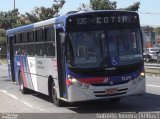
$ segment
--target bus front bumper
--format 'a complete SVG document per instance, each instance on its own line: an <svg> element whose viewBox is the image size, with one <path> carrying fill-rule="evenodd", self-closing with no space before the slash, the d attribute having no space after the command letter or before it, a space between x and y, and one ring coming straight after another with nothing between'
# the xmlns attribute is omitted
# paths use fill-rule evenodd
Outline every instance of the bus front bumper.
<svg viewBox="0 0 160 119"><path fill-rule="evenodd" d="M145 77L139 76L139 77L135 79L130 81L127 83L118 85L110 86L95 86L89 85L89 87L88 88L80 87L76 86L78 85L70 85L70 87L68 89L68 102L77 102L81 101L98 100L112 98L119 97L123 97L131 95L140 95L144 94L146 90L145 83Z"/></svg>

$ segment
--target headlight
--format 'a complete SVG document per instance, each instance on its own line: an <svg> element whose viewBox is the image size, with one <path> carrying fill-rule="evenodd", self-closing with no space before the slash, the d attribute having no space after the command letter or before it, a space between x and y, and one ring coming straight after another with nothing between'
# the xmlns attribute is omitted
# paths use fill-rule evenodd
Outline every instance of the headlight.
<svg viewBox="0 0 160 119"><path fill-rule="evenodd" d="M75 84L77 81L74 77L73 79L69 79L71 83L71 84Z"/></svg>
<svg viewBox="0 0 160 119"><path fill-rule="evenodd" d="M146 75L144 74L146 73L142 72L141 71L140 76L144 77Z"/></svg>
<svg viewBox="0 0 160 119"><path fill-rule="evenodd" d="M138 82L144 79L143 77L145 77L145 73L143 72L142 72L139 74L141 75L136 78L132 80L131 81L132 84L136 84Z"/></svg>
<svg viewBox="0 0 160 119"><path fill-rule="evenodd" d="M75 78L70 75L68 75L68 78L70 82L72 85L75 84L79 85L80 87L81 83L82 82L80 82Z"/></svg>
<svg viewBox="0 0 160 119"><path fill-rule="evenodd" d="M78 87L85 88L85 89L89 88L89 84L82 83L78 80L70 75L68 75L68 78L71 84L72 85L76 85Z"/></svg>

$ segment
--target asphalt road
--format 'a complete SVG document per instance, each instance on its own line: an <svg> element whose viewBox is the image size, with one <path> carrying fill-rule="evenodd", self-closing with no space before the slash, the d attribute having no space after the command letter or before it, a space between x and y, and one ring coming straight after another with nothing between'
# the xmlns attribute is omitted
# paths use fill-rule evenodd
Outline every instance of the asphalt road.
<svg viewBox="0 0 160 119"><path fill-rule="evenodd" d="M84 118L90 119L90 118L94 119L98 113L123 113L130 112L128 113L135 112L152 112L160 113L160 77L152 77L146 76L146 85L147 91L145 95L141 96L132 96L126 97L118 104L111 104L107 101L106 101L84 102L72 104L67 104L66 103L64 107L57 107L53 104L51 102L48 96L41 94L33 92L29 94L25 95L21 94L21 93L18 86L9 81L8 77L7 66L5 65L0 65L0 113L31 113L35 115L35 113L40 116L39 117L43 118L44 114L50 117L54 117L57 119L74 119L77 113L82 115L75 118Z"/></svg>

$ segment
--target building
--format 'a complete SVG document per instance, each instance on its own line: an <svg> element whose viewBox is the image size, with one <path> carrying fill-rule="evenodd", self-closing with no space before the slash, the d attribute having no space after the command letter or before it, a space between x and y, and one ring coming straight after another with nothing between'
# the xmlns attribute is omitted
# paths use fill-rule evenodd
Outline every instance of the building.
<svg viewBox="0 0 160 119"><path fill-rule="evenodd" d="M143 41L143 47L145 48L156 47L155 33L154 33L152 28L148 26L144 26L146 27L142 27Z"/></svg>

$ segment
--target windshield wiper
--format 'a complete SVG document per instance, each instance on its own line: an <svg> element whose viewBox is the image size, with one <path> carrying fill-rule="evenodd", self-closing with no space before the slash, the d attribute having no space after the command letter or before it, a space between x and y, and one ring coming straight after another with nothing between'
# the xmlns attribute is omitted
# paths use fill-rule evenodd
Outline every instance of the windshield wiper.
<svg viewBox="0 0 160 119"><path fill-rule="evenodd" d="M102 67L104 67L105 64L108 65L107 58L108 60L108 55L106 55L102 60L102 61L99 66Z"/></svg>

